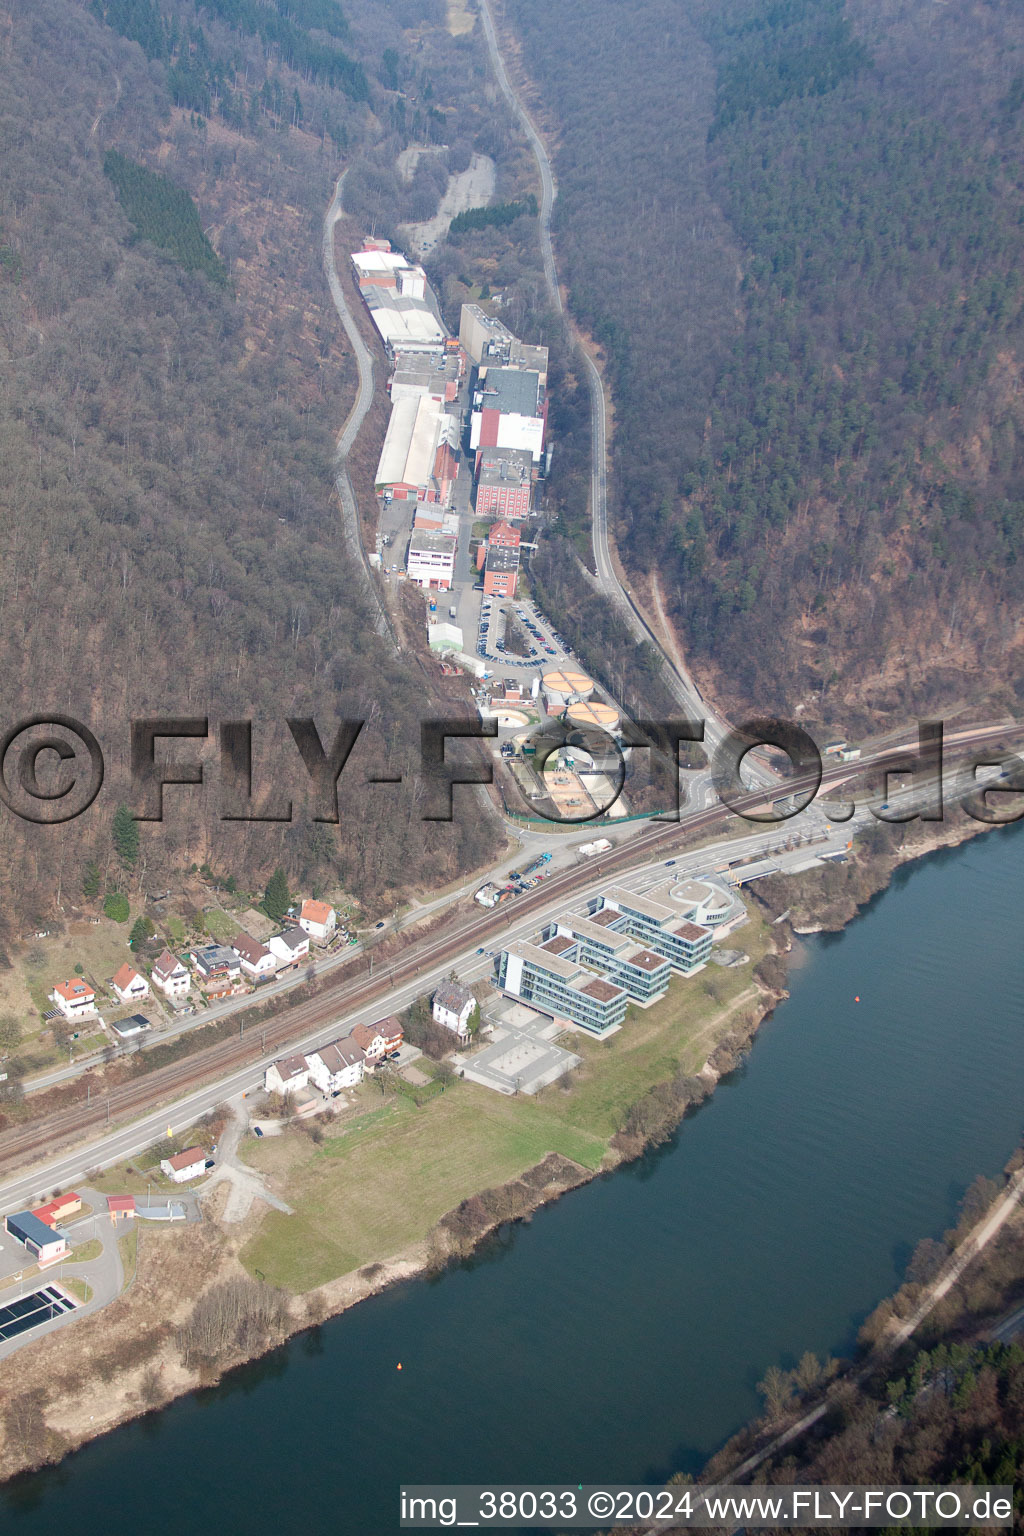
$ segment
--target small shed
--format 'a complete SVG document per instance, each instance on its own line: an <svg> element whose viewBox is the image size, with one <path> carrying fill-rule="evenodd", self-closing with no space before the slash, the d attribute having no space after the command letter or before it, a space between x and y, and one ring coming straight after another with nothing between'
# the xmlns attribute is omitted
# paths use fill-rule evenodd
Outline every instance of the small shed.
<svg viewBox="0 0 1024 1536"><path fill-rule="evenodd" d="M121 1220L132 1219L136 1213L135 1197L130 1195L109 1195L107 1199L108 1212L112 1224L116 1224Z"/></svg>

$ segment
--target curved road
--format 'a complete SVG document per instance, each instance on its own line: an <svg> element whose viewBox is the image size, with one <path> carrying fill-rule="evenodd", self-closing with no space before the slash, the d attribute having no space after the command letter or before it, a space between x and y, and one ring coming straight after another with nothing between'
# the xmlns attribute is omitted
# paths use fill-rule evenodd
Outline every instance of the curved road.
<svg viewBox="0 0 1024 1536"><path fill-rule="evenodd" d="M399 648L387 610L372 574L363 543L355 495L347 467L347 458L372 403L374 388L373 357L364 342L347 304L336 266L334 248L334 226L344 215L341 199L346 172L340 176L324 218L322 238L322 257L324 270L334 304L350 342L358 369L358 389L356 398L337 441L335 453L335 484L342 510L346 543L353 560L360 567L374 610L374 627L379 635L390 642L396 652Z"/></svg>
<svg viewBox="0 0 1024 1536"><path fill-rule="evenodd" d="M722 719L709 710L688 673L673 662L616 573L610 550L607 497L607 446L606 403L600 371L584 347L580 346L591 396L592 463L591 478L592 538L598 585L604 595L611 600L636 639L652 645L662 658L664 683L688 717L706 719L705 740L713 752L728 728ZM480 15L497 83L517 119L521 123L536 160L541 181L542 196L539 214L540 240L546 282L556 311L561 315L565 312L556 269L550 230L552 209L557 190L551 164L542 140L508 76L500 49L489 0L479 0Z"/></svg>

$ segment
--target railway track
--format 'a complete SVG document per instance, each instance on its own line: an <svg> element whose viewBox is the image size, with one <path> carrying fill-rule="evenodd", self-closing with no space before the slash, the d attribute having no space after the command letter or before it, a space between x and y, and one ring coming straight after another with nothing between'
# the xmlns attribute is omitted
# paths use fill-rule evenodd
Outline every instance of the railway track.
<svg viewBox="0 0 1024 1536"><path fill-rule="evenodd" d="M350 977L330 980L316 996L286 1008L279 1019L242 1028L240 1033L102 1094L0 1134L0 1173L6 1173L97 1131L107 1129L231 1072L296 1044L319 1029L343 1025L346 1015L379 1000L384 1005L398 983L410 980L500 936L511 923L614 874L648 862L699 833L726 821L733 813L717 803L681 821L652 826L634 840L587 863L558 873L516 900L513 906L476 914L469 898L462 898L466 916L451 933L414 940L392 960L381 963L378 976L354 983ZM887 758L906 754L905 746L892 746L855 765L825 770L821 788L835 787L884 764ZM1014 733L1004 724L962 732L955 740L955 751L960 752L1001 741ZM746 810L764 803L764 791L756 791L743 803ZM796 779L785 782L786 793L799 793L809 782Z"/></svg>

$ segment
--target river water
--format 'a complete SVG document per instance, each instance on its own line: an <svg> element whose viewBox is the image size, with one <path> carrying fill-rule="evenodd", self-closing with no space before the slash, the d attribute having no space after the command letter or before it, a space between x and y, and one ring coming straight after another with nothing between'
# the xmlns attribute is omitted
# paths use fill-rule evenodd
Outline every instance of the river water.
<svg viewBox="0 0 1024 1536"><path fill-rule="evenodd" d="M376 1536L398 1530L397 1491L400 1482L638 1481L697 1466L758 1407L755 1384L770 1364L792 1365L803 1351L848 1351L864 1316L897 1284L915 1241L950 1226L963 1191L977 1173L996 1174L1024 1132L1023 828L993 832L907 868L843 934L806 940L792 975L792 996L762 1028L749 1061L658 1153L569 1195L438 1281L409 1283L357 1308L207 1391L95 1442L61 1465L0 1493L0 1524L18 1536L72 1529L76 1536L179 1536L183 1532Z"/></svg>

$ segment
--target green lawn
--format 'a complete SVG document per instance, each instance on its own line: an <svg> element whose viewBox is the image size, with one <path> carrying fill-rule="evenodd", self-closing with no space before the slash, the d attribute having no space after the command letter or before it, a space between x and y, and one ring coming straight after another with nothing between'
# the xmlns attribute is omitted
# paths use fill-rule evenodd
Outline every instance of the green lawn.
<svg viewBox="0 0 1024 1536"><path fill-rule="evenodd" d="M424 1237L439 1218L471 1194L519 1175L551 1152L558 1152L591 1169L598 1169L627 1110L648 1087L681 1071L696 1071L735 1019L727 1010L741 998L736 1013L755 1003L752 967L768 944L763 925L752 919L733 943L751 953L752 964L728 971L713 966L694 979L674 981L665 1000L649 1010L632 1009L621 1032L606 1043L576 1036L567 1041L585 1060L568 1093L556 1085L533 1097L507 1098L463 1081L419 1109L403 1095L380 1105L365 1088L367 1113L342 1125L317 1148L300 1131L242 1144L247 1161L266 1174L293 1209L293 1216L271 1210L239 1256L248 1270L292 1291L303 1292L372 1261L386 1258Z"/></svg>
<svg viewBox="0 0 1024 1536"><path fill-rule="evenodd" d="M99 1257L103 1250L103 1246L98 1238L93 1238L80 1245L73 1248L64 1261L66 1263L84 1263Z"/></svg>
<svg viewBox="0 0 1024 1536"><path fill-rule="evenodd" d="M229 915L217 908L207 908L203 915L206 928L216 942L222 944L229 944L239 931L238 925Z"/></svg>

